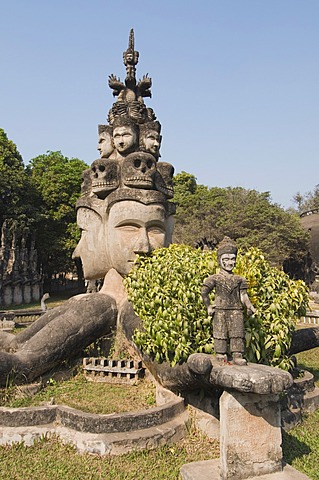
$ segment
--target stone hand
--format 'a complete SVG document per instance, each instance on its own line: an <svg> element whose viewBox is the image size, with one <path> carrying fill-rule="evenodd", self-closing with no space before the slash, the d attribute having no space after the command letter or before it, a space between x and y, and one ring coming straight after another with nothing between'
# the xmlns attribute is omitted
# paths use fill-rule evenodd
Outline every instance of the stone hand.
<svg viewBox="0 0 319 480"><path fill-rule="evenodd" d="M255 308L252 304L248 309L247 307L247 314L249 317L253 315L254 312L255 314Z"/></svg>
<svg viewBox="0 0 319 480"><path fill-rule="evenodd" d="M213 316L215 312L215 305L209 305L207 308L208 314L209 316Z"/></svg>

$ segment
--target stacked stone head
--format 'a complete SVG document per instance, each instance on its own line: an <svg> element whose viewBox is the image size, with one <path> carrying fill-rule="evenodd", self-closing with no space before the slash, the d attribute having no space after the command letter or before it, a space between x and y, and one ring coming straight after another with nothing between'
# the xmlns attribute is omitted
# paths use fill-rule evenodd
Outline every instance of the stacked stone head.
<svg viewBox="0 0 319 480"><path fill-rule="evenodd" d="M154 248L168 245L171 241L173 226L173 216L176 205L169 201L173 196L173 181L174 167L168 163L160 161L161 127L152 109L145 106L143 98L151 96L151 80L147 75L137 82L135 76L139 53L134 50L134 33L131 29L128 49L124 52L123 57L126 68L126 76L124 84L114 75L109 76L109 85L117 98L108 114L108 124L98 126L99 139L98 146L100 158L92 162L91 167L83 172L81 189L82 195L77 204L77 214L78 224L84 232L73 257L81 256L85 279L101 278L110 268L114 268L122 275L127 274L133 263L136 254L147 253ZM85 250L93 253L87 263Z"/></svg>

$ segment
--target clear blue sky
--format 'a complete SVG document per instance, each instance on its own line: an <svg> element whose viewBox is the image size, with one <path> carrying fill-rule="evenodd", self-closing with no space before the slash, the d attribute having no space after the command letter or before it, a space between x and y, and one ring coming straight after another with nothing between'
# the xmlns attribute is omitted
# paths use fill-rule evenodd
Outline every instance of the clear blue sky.
<svg viewBox="0 0 319 480"><path fill-rule="evenodd" d="M319 180L319 0L121 0L0 0L0 125L17 145L26 164L32 158L49 150L61 150L65 156L81 158L89 164L97 157L97 124L105 123L106 115L113 101L112 93L106 82L111 72L124 79L125 71L121 56L127 46L130 27L135 29L135 47L140 53L137 78L148 72L153 80L152 99L146 99L147 105L153 108L163 128L162 160L173 164L178 173L183 170L195 174L199 183L211 186L240 186L261 191L270 191L273 201L289 208L294 193L311 191Z"/></svg>

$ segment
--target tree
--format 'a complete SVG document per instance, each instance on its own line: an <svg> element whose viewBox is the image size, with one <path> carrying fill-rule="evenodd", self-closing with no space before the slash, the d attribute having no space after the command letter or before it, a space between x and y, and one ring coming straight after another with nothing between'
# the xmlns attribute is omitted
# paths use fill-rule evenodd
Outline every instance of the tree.
<svg viewBox="0 0 319 480"><path fill-rule="evenodd" d="M319 209L319 184L315 186L313 191L308 192L303 195L299 192L298 192L294 195L293 200L297 206L297 209L299 213L300 214L307 211Z"/></svg>
<svg viewBox="0 0 319 480"><path fill-rule="evenodd" d="M64 157L61 152L49 152L32 159L26 169L29 183L34 191L37 202L37 212L35 222L38 255L44 273L49 277L54 273L65 272L73 268L71 256L73 250L79 237L79 233L76 226L75 203L80 194L82 171L88 167L81 159Z"/></svg>
<svg viewBox="0 0 319 480"><path fill-rule="evenodd" d="M25 211L25 204L23 198L26 189L25 187L26 179L22 157L18 151L16 146L7 136L3 129L0 129L0 227L5 219L13 219L17 220Z"/></svg>
<svg viewBox="0 0 319 480"><path fill-rule="evenodd" d="M286 211L276 204L272 203L269 192L260 193L255 190L247 190L241 187L211 188L196 183L196 178L191 174L184 172L175 176L175 193L174 200L177 206L175 233L174 242L193 244L202 237L218 242L226 235L234 239L239 247L248 248L255 245L264 252L272 263L279 265L293 253L303 256L307 250L308 240L308 235L304 230L296 213Z"/></svg>

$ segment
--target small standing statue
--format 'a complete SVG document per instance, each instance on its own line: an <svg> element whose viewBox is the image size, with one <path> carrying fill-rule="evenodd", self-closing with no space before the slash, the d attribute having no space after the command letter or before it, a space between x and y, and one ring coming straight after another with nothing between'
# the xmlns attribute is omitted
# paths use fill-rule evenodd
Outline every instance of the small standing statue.
<svg viewBox="0 0 319 480"><path fill-rule="evenodd" d="M247 363L243 357L244 349L244 323L243 308L247 307L247 312L250 316L255 310L249 299L247 292L248 285L246 279L240 276L233 274L233 270L236 264L237 248L234 242L229 237L225 237L217 248L217 255L220 268L220 273L212 275L205 279L202 288L202 298L209 315L213 317L213 328L214 346L217 358L221 363L227 361L227 346L229 338L229 348L235 365L246 365ZM210 304L209 294L215 288L215 299L214 304Z"/></svg>

